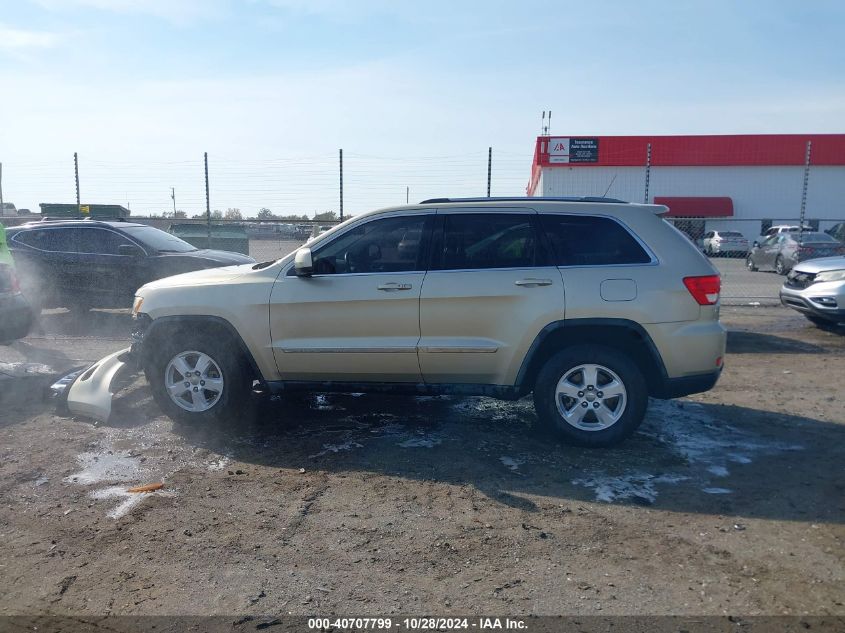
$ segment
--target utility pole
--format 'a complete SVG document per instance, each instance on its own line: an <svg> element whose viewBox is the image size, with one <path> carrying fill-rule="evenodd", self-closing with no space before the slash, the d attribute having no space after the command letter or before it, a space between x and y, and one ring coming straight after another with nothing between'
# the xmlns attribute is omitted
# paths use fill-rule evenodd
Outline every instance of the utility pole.
<svg viewBox="0 0 845 633"><path fill-rule="evenodd" d="M648 204L649 188L650 175L650 171L652 152L652 147L651 143L647 143L647 150L646 162L645 181L644 204Z"/></svg>
<svg viewBox="0 0 845 633"><path fill-rule="evenodd" d="M492 156L492 147L488 147L488 154L487 177L487 197L489 198L491 195L491 178Z"/></svg>
<svg viewBox="0 0 845 633"><path fill-rule="evenodd" d="M340 214L340 221L343 222L344 210L343 183L343 150L339 148L339 192Z"/></svg>
<svg viewBox="0 0 845 633"><path fill-rule="evenodd" d="M406 186L406 204L410 203L409 202L409 186ZM0 189L0 194L2 194L1 187ZM1 168L1 164L0 167ZM0 170L1 173L1 169Z"/></svg>
<svg viewBox="0 0 845 633"><path fill-rule="evenodd" d="M211 227L210 204L209 188L208 165L208 157L207 152L204 152L204 164L205 182L206 204L207 226L207 247L211 249Z"/></svg>
<svg viewBox="0 0 845 633"><path fill-rule="evenodd" d="M800 210L799 233L799 241L804 229L806 204L810 167L812 141L807 141L805 159L805 168L804 172L802 193Z"/></svg>
<svg viewBox="0 0 845 633"><path fill-rule="evenodd" d="M173 203L173 207L174 219L176 215L175 189L176 188L172 187L171 188L171 196Z"/></svg>
<svg viewBox="0 0 845 633"><path fill-rule="evenodd" d="M81 216L80 187L79 184L78 157L77 152L74 152L74 161L75 183L76 194L77 212L78 216Z"/></svg>
<svg viewBox="0 0 845 633"><path fill-rule="evenodd" d="M5 210L3 198L2 185L2 162L0 162L0 216L3 216L5 214Z"/></svg>

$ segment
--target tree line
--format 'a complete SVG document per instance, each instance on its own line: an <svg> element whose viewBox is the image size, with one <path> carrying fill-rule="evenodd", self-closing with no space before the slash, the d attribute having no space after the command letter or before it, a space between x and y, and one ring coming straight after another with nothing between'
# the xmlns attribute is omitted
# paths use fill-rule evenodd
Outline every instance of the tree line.
<svg viewBox="0 0 845 633"><path fill-rule="evenodd" d="M315 214L313 217L303 214L276 215L269 208L261 208L256 215L257 219L263 221L279 221L286 222L309 221L336 221L339 219L336 211L327 211ZM245 219L239 208L229 208L225 211L217 210L212 210L210 214L212 220L218 221L221 220L236 221ZM181 210L163 212L160 216L154 213L149 216L176 219L188 219L187 213ZM206 215L204 213L191 216L191 219L205 219Z"/></svg>

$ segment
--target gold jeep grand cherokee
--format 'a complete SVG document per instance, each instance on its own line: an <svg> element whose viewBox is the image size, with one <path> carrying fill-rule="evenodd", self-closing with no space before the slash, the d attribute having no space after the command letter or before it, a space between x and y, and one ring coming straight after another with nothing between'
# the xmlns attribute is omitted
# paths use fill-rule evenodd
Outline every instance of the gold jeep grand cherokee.
<svg viewBox="0 0 845 633"><path fill-rule="evenodd" d="M341 224L278 261L193 272L152 282L139 289L134 306L133 356L141 363L158 404L173 419L193 423L237 418L257 379L269 391L366 392L482 395L514 400L532 392L539 422L571 443L606 447L630 435L642 421L649 397L670 398L711 389L721 373L726 337L718 318L720 278L706 258L678 231L660 217L668 209L601 198L430 199L419 204L369 212Z"/></svg>

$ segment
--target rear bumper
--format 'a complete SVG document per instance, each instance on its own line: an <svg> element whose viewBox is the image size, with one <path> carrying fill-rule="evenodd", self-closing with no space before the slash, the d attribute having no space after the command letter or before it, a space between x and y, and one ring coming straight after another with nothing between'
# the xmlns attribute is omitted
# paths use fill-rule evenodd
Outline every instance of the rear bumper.
<svg viewBox="0 0 845 633"><path fill-rule="evenodd" d="M661 399L670 399L707 391L713 388L721 375L722 370L721 366L718 370L703 374L673 378L668 378L663 381L662 388L652 395Z"/></svg>

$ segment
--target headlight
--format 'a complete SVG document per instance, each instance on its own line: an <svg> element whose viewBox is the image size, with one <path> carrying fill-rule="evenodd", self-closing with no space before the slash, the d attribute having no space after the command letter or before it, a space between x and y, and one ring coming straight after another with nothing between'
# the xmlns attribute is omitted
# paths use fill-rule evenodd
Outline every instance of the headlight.
<svg viewBox="0 0 845 633"><path fill-rule="evenodd" d="M819 273L814 277L813 281L817 283L820 282L841 281L845 280L845 269L841 270L826 271Z"/></svg>
<svg viewBox="0 0 845 633"><path fill-rule="evenodd" d="M144 300L143 297L137 296L134 299L131 315L134 317L139 313L142 306Z"/></svg>

